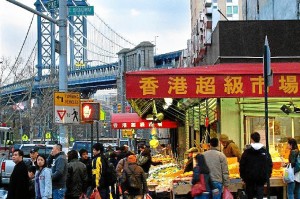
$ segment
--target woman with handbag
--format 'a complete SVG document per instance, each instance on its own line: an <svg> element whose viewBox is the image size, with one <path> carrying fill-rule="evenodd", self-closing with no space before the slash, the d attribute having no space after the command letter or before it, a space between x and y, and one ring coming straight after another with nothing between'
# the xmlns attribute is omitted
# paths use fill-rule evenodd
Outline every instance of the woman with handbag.
<svg viewBox="0 0 300 199"><path fill-rule="evenodd" d="M289 138L287 143L290 150L289 159L289 163L292 167L293 168L295 167L296 159L299 152L298 145L297 146L297 141L293 138ZM297 182L294 181L292 182L287 183L287 193L288 199L300 198L300 184Z"/></svg>
<svg viewBox="0 0 300 199"><path fill-rule="evenodd" d="M193 184L192 188L191 193L194 198L195 199L209 199L210 197L210 193L213 188L213 186L209 173L209 169L207 165L203 155L201 154L199 154L195 156L197 163L196 167L194 167L193 172L192 184ZM214 188L213 193L217 192L216 191Z"/></svg>

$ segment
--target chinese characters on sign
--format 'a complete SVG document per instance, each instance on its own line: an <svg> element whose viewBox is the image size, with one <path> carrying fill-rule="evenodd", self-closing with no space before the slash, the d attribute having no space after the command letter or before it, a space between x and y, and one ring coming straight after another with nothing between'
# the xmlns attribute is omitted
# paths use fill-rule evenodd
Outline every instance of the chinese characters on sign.
<svg viewBox="0 0 300 199"><path fill-rule="evenodd" d="M264 79L262 75L192 75L168 75L136 76L127 76L127 98L161 98L165 97L180 98L193 98L216 97L262 97L264 94ZM274 97L289 96L293 97L300 96L298 89L299 85L298 80L300 76L294 75L274 75L274 85L269 88L269 96Z"/></svg>
<svg viewBox="0 0 300 199"><path fill-rule="evenodd" d="M165 121L158 123L154 123L154 124L151 121L143 121L139 122L116 122L112 123L112 128L115 129L133 129L148 128L152 128L153 126L154 125L155 128L175 128L177 127L177 123L172 121Z"/></svg>

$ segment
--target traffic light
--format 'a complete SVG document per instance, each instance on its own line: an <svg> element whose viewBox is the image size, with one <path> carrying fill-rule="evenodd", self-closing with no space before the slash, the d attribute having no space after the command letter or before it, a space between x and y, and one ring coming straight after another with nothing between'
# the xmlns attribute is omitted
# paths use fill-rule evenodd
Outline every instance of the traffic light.
<svg viewBox="0 0 300 199"><path fill-rule="evenodd" d="M80 113L80 117L82 122L86 122L95 120L99 120L100 118L100 103L96 102L81 102Z"/></svg>

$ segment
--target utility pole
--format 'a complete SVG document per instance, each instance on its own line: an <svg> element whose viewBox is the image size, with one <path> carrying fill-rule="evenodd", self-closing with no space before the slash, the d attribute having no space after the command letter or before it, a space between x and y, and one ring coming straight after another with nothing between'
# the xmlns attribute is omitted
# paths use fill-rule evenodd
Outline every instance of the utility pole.
<svg viewBox="0 0 300 199"><path fill-rule="evenodd" d="M60 47L59 66L59 91L62 92L67 92L68 88L67 69L67 0L59 0L59 20L57 20L57 24L59 27L59 37ZM59 136L60 144L62 144L63 148L68 148L68 131L67 126L63 124L59 124L59 130L60 138Z"/></svg>
<svg viewBox="0 0 300 199"><path fill-rule="evenodd" d="M67 59L67 0L59 0L59 19L57 20L50 17L27 6L17 1L13 0L7 0L7 1L25 9L46 19L55 24L59 26L59 38L60 50L59 55L60 53L59 60L59 91L62 92L67 92ZM68 147L68 139L67 126L63 124L59 124L59 135L60 135L59 139L61 144L62 144L63 148Z"/></svg>

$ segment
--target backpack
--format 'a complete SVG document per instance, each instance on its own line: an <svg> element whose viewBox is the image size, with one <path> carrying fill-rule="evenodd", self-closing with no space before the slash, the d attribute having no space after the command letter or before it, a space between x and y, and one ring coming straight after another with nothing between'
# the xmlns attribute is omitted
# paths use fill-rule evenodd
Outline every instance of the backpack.
<svg viewBox="0 0 300 199"><path fill-rule="evenodd" d="M126 167L130 170L131 174L127 174L129 173L124 169L124 173L125 172L128 184L129 187L133 189L138 189L140 188L140 184L134 172L135 170L134 168L133 172L129 167Z"/></svg>
<svg viewBox="0 0 300 199"><path fill-rule="evenodd" d="M116 183L117 181L117 173L115 168L113 164L107 161L106 157L102 157L106 165L106 169L104 173L103 172L105 180L105 181L108 185L112 185Z"/></svg>

